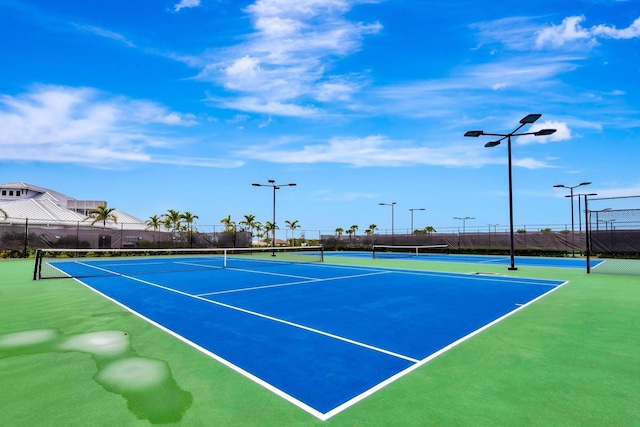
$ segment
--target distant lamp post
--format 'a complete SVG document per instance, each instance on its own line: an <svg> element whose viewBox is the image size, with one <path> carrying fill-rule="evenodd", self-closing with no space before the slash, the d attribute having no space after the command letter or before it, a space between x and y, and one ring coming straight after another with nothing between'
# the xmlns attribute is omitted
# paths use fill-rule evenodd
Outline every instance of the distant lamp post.
<svg viewBox="0 0 640 427"><path fill-rule="evenodd" d="M273 220L272 243L271 245L273 250L272 252L272 256L275 256L275 243L276 221L276 191L282 187L289 187L296 186L296 183L282 184L276 184L274 180L268 180L268 184L262 184L254 183L251 185L258 187L273 187Z"/></svg>
<svg viewBox="0 0 640 427"><path fill-rule="evenodd" d="M463 235L466 231L466 220L474 219L476 218L472 217L467 216L465 217L455 217L452 219L461 220L462 220L463 224Z"/></svg>
<svg viewBox="0 0 640 427"><path fill-rule="evenodd" d="M585 186L591 184L591 182L583 182L573 186L568 186L561 184L555 185L552 187L557 188L567 188L570 190L570 194L571 195L567 196L571 198L570 203L571 201L571 226L572 224L571 230L573 234L574 230L574 194L573 190L581 186ZM580 232L581 230L581 219L580 221Z"/></svg>
<svg viewBox="0 0 640 427"><path fill-rule="evenodd" d="M514 136L521 136L526 135L543 136L550 135L556 132L556 129L544 129L534 132L517 133L522 127L528 124L532 124L540 118L542 114L529 114L520 120L520 125L514 131L505 134L499 133L487 133L481 130L472 130L465 133L464 137L478 137L482 135L489 136L497 136L501 139L486 143L485 147L489 148L497 146L506 138L508 142L508 160L509 194L510 237L510 256L511 258L509 270L518 270L515 266L514 233L513 210L512 170L511 138Z"/></svg>
<svg viewBox="0 0 640 427"><path fill-rule="evenodd" d="M596 213L596 231L599 231L599 224L600 220L599 218L599 214L604 212L608 212L612 211L612 208L607 208L597 211L592 211Z"/></svg>
<svg viewBox="0 0 640 427"><path fill-rule="evenodd" d="M382 203L382 202L378 204L382 206L390 206L392 214L391 219L392 240L393 243L394 237L394 208L396 204L396 202L386 203Z"/></svg>
<svg viewBox="0 0 640 427"><path fill-rule="evenodd" d="M424 211L427 209L423 208L411 208L409 209L411 216L411 220L410 224L411 224L410 234L413 234L414 231L413 226L413 219L414 211Z"/></svg>

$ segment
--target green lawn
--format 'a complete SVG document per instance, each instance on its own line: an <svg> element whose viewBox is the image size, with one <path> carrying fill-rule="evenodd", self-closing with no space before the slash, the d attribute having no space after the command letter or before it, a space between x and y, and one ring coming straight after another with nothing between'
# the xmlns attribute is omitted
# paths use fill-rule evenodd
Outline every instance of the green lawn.
<svg viewBox="0 0 640 427"><path fill-rule="evenodd" d="M481 272L566 280L570 283L324 422L319 420L211 358L70 279L31 281L31 260L5 260L0 262L0 426L146 426L155 424L193 426L466 426L470 425L619 426L640 425L640 278L631 276L593 275L567 269L522 268L510 273L503 267L483 266ZM331 258L331 262L385 265L391 267L474 272L479 266ZM117 366L130 378L128 384L105 381Z"/></svg>

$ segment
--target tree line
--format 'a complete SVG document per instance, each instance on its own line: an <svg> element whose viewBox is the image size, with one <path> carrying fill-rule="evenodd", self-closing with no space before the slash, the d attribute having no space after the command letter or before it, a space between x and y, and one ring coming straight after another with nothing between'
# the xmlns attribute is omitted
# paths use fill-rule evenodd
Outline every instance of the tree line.
<svg viewBox="0 0 640 427"><path fill-rule="evenodd" d="M162 227L170 231L177 232L186 232L191 236L194 231L194 221L200 217L187 211L183 213L173 209L168 209L166 213L159 215L152 215L145 222L147 226L147 230L159 231ZM271 234L271 238L275 240L275 230L280 228L271 221L267 221L263 224L256 220L255 215L247 214L243 219L236 224L231 218L231 214L219 221L224 226L223 232L234 234L237 232L249 232L253 237L254 233L259 238L267 238ZM110 221L117 223L118 219L114 212L116 208L108 208L105 206L100 206L89 211L85 220L92 219L92 224L101 223L105 228L107 222ZM286 228L292 231L292 245L295 245L296 241L294 234L295 230L300 227L299 220L285 220ZM305 237L301 235L301 240Z"/></svg>

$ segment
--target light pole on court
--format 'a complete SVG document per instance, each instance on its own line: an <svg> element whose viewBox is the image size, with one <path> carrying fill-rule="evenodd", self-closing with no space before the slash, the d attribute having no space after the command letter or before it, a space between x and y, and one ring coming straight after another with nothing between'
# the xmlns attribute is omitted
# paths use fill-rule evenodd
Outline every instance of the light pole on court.
<svg viewBox="0 0 640 427"><path fill-rule="evenodd" d="M569 197L571 198L570 203L571 201L571 221L572 229L571 227L572 234L574 231L574 194L573 190L578 187L588 185L592 183L590 182L583 182L573 186L568 186L561 184L555 185L552 187L557 188L567 188L571 191Z"/></svg>
<svg viewBox="0 0 640 427"><path fill-rule="evenodd" d="M508 145L508 167L509 189L509 206L510 228L510 265L509 270L518 270L515 266L514 233L513 208L512 170L511 138L514 136L521 136L526 135L543 136L550 135L556 132L556 129L544 129L534 132L516 133L523 127L528 124L532 124L540 118L542 114L529 114L520 120L520 124L514 131L505 134L501 133L487 133L482 130L472 130L465 133L464 137L478 137L482 135L489 136L496 136L500 137L498 140L489 142L484 146L488 148L497 146L505 139L507 139Z"/></svg>
<svg viewBox="0 0 640 427"><path fill-rule="evenodd" d="M396 204L396 202L386 203L382 203L382 202L378 204L382 206L390 206L391 208L392 215L391 220L392 241L392 245L393 244L394 238L394 208Z"/></svg>
<svg viewBox="0 0 640 427"><path fill-rule="evenodd" d="M588 204L588 196L597 196L597 193L590 193L588 194L578 194L577 197L584 196L585 206L585 225L586 237L585 235L586 241L586 261L587 275L591 272L590 260L591 248L591 233L590 218Z"/></svg>
<svg viewBox="0 0 640 427"><path fill-rule="evenodd" d="M463 221L463 235L466 231L466 220L472 219L476 219L473 217L465 216L467 217L455 217L452 219L461 220Z"/></svg>
<svg viewBox="0 0 640 427"><path fill-rule="evenodd" d="M411 223L410 221L411 226L410 230L410 234L413 234L414 231L413 226L413 219L414 211L424 211L427 209L423 208L411 208L409 209L411 216Z"/></svg>
<svg viewBox="0 0 640 427"><path fill-rule="evenodd" d="M276 184L274 180L268 180L268 184L262 184L254 183L251 185L258 187L273 187L273 220L272 243L271 245L273 250L272 252L272 256L275 256L275 243L276 221L276 191L282 187L289 187L296 186L296 183L282 184Z"/></svg>

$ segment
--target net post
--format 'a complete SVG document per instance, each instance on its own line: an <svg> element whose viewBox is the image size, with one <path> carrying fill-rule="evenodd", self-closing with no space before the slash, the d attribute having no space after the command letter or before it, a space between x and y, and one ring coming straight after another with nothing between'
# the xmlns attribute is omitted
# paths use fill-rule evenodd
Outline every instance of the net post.
<svg viewBox="0 0 640 427"><path fill-rule="evenodd" d="M34 281L40 279L40 273L41 267L40 269L42 257L42 251L41 249L37 249L35 255L34 265L33 278Z"/></svg>
<svg viewBox="0 0 640 427"><path fill-rule="evenodd" d="M322 245L320 248L320 262L323 263L324 261L324 250Z"/></svg>

